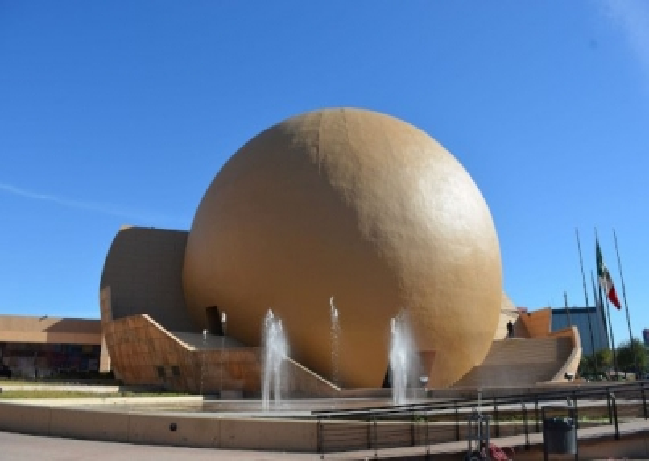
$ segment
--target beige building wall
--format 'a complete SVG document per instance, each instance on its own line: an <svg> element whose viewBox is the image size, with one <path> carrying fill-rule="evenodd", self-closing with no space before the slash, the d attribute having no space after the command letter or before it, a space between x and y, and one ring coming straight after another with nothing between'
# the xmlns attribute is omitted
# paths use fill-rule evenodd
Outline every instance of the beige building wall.
<svg viewBox="0 0 649 461"><path fill-rule="evenodd" d="M133 227L123 227L117 234L112 243L105 261L100 283L100 291L110 286L111 317L105 320L114 320L137 314L147 314L167 329L173 331L197 331L192 324L185 304L182 286L182 270L187 236L187 232L183 231ZM107 312L102 312L103 319Z"/></svg>
<svg viewBox="0 0 649 461"><path fill-rule="evenodd" d="M101 328L99 320L59 318L45 316L41 317L2 315L0 319L0 341L5 342L38 343L93 345L101 345Z"/></svg>
<svg viewBox="0 0 649 461"><path fill-rule="evenodd" d="M105 373L111 371L111 362L104 334L102 332L101 339L101 349L99 369L100 372Z"/></svg>
<svg viewBox="0 0 649 461"><path fill-rule="evenodd" d="M502 297L501 312L497 329L493 340L505 339L507 336L507 324L510 320L514 324L515 334L516 337L516 324L519 316L519 312L511 300L507 296L503 290Z"/></svg>
<svg viewBox="0 0 649 461"><path fill-rule="evenodd" d="M100 372L109 372L112 368L112 364L110 355L106 340L106 332L107 326L111 323L113 318L111 302L112 295L111 295L111 287L106 287L100 290L100 307L101 329L101 344L102 346L100 360Z"/></svg>
<svg viewBox="0 0 649 461"><path fill-rule="evenodd" d="M544 337L550 335L551 331L551 308L547 307L536 311L523 314L519 316L519 321L516 326L516 332L517 336L527 337L532 338Z"/></svg>
<svg viewBox="0 0 649 461"><path fill-rule="evenodd" d="M558 338L568 338L570 341L572 350L570 356L566 359L564 364L558 371L552 381L566 381L566 374L572 374L572 376L577 376L578 369L582 355L581 341L578 328L576 326L573 326L551 333L549 337Z"/></svg>

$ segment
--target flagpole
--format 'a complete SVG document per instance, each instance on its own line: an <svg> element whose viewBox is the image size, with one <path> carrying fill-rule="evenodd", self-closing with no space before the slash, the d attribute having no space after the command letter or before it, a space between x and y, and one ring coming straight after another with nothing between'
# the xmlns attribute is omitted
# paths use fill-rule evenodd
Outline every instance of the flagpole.
<svg viewBox="0 0 649 461"><path fill-rule="evenodd" d="M569 308L568 306L568 302L567 291L564 291L564 298L565 308L567 316L568 325L571 329L572 325L571 318Z"/></svg>
<svg viewBox="0 0 649 461"><path fill-rule="evenodd" d="M594 359L595 373L597 373L598 364L597 363L597 359L595 355L595 348L593 332L590 313L589 308L589 300L587 292L587 288L586 279L583 266L583 260L578 229L575 227L580 262L580 266L582 278L585 297L586 306L589 330L592 349L592 354Z"/></svg>
<svg viewBox="0 0 649 461"><path fill-rule="evenodd" d="M606 338L606 342L605 347L610 350L611 349L609 336L607 332L607 324L606 315L601 302L601 298L598 303L597 293L598 293L593 273L591 269L591 279L593 292L593 296L597 312L599 315L599 320L600 328L598 328L598 332L599 338L601 343L604 343L602 336L602 333Z"/></svg>
<svg viewBox="0 0 649 461"><path fill-rule="evenodd" d="M611 319L610 312L610 305L607 297L602 295L601 287L599 287L599 295L601 300L603 298L605 303L607 312L612 348L613 359L614 371L616 374L616 381L617 379L617 372L618 370L614 336Z"/></svg>
<svg viewBox="0 0 649 461"><path fill-rule="evenodd" d="M612 325L610 311L610 307L608 299L608 292L605 297L602 296L601 283L599 279L600 283L598 283L598 290L600 299L600 303L604 300L605 301L610 337L612 348L614 371L616 375L615 379L617 380L617 360L616 355L614 335ZM601 247L599 246L599 242L598 238L597 229L595 228L596 245L601 251ZM598 277L600 268L598 266Z"/></svg>
<svg viewBox="0 0 649 461"><path fill-rule="evenodd" d="M640 373L639 366L635 349L633 346L633 338L631 328L630 316L628 306L626 295L625 286L622 270L621 261L619 254L617 237L616 234L615 229L613 229L614 240L619 270L621 279L623 299L625 304L626 316L628 326L630 341L630 347L633 354L634 362L636 369L637 376Z"/></svg>

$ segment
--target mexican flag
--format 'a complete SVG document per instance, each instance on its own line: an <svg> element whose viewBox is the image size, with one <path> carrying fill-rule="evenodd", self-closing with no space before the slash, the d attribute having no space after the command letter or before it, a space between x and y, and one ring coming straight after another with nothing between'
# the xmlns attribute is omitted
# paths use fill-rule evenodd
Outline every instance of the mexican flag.
<svg viewBox="0 0 649 461"><path fill-rule="evenodd" d="M596 242L596 252L597 270L599 283L602 289L612 304L619 310L621 309L621 305L617 296L613 282L609 272L603 261L601 250L598 240Z"/></svg>

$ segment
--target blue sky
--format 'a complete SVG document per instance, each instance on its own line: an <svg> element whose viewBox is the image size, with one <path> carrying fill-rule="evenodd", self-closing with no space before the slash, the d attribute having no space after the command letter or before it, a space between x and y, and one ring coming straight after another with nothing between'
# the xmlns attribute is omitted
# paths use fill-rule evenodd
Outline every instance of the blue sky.
<svg viewBox="0 0 649 461"><path fill-rule="evenodd" d="M647 281L647 183L649 127L649 4L640 0L600 1L473 2L465 1L251 1L25 2L0 0L0 313L98 318L98 286L104 258L113 237L122 223L189 230L196 205L215 174L236 149L261 130L293 114L328 106L357 106L391 114L422 128L449 149L472 175L489 203L500 238L506 291L519 307L562 306L565 289L571 305L584 303L574 228L580 228L586 269L595 269L594 228L598 229L604 255L621 296L621 286L611 229L618 234L634 336L649 325ZM628 339L625 314L613 312L616 339Z"/></svg>

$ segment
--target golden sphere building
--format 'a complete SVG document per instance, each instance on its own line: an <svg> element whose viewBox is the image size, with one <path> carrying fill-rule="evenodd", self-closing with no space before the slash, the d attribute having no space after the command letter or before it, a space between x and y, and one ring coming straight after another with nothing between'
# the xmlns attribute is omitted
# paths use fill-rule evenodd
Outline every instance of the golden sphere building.
<svg viewBox="0 0 649 461"><path fill-rule="evenodd" d="M382 385L387 370L390 320L402 310L407 310L429 387L450 387L483 362L503 326L502 271L498 238L488 206L475 183L456 158L424 132L391 116L354 108L331 108L294 116L256 135L229 159L209 186L197 209L190 232L124 228L116 237L107 257L101 283L101 304L107 344L116 371L131 382L163 381L171 387L198 390L196 351L208 351L212 370L227 378L228 386L254 392L259 386L259 350L263 317L270 307L284 322L296 374L295 388L307 394L322 394L333 371L329 298L333 297L339 312L340 331L338 385L344 388L376 388ZM220 320L227 313L228 359L199 332L222 334ZM530 337L534 327L520 324Z"/></svg>

